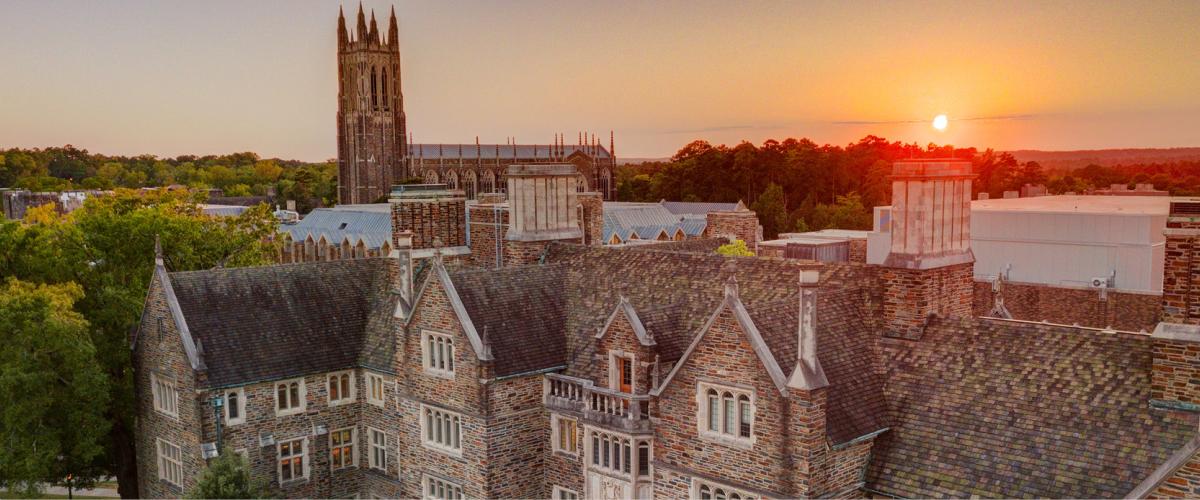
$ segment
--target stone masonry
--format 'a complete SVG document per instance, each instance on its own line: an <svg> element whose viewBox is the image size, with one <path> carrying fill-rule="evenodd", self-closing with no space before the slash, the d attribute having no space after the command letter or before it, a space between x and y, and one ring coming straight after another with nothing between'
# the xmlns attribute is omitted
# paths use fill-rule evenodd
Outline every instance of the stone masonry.
<svg viewBox="0 0 1200 500"><path fill-rule="evenodd" d="M443 185L402 185L393 189L390 202L391 206L393 226L393 236L399 231L413 231L413 249L433 248L437 240L442 247L466 246L466 200L462 191L450 190ZM397 247L394 240L393 248Z"/></svg>
<svg viewBox="0 0 1200 500"><path fill-rule="evenodd" d="M736 209L732 211L716 212L708 212L707 217L707 224L704 235L709 238L726 238L730 240L743 240L749 249L757 254L758 242L762 240L762 229L758 222L757 215L739 202Z"/></svg>

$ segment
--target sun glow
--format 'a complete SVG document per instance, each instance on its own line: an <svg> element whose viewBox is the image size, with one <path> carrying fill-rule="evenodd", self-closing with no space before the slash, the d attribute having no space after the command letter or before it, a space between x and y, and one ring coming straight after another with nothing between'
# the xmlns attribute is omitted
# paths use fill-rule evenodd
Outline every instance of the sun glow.
<svg viewBox="0 0 1200 500"><path fill-rule="evenodd" d="M932 126L936 129L940 131L944 131L947 127L948 123L948 117L944 114L939 114L933 119Z"/></svg>

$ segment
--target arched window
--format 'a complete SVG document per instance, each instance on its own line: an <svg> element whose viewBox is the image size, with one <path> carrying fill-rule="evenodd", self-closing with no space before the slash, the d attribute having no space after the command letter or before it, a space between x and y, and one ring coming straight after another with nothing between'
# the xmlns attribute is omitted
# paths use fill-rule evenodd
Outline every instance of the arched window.
<svg viewBox="0 0 1200 500"><path fill-rule="evenodd" d="M453 171L449 171L446 176L446 183L448 188L453 189L458 189L459 185L458 180L458 174Z"/></svg>
<svg viewBox="0 0 1200 500"><path fill-rule="evenodd" d="M386 111L390 110L389 99L389 94L388 85L389 87L388 73L386 68L383 68L381 75L382 76L381 81L383 108Z"/></svg>
<svg viewBox="0 0 1200 500"><path fill-rule="evenodd" d="M751 430L752 412L750 400L748 396L743 394L738 397L739 414L739 437L748 438L751 436Z"/></svg>
<svg viewBox="0 0 1200 500"><path fill-rule="evenodd" d="M733 395L729 392L725 392L722 396L722 398L724 413L723 417L724 423L723 432L726 434L733 434L736 420Z"/></svg>
<svg viewBox="0 0 1200 500"><path fill-rule="evenodd" d="M228 420L236 420L240 418L240 411L238 394L235 390L228 393L226 405L228 406Z"/></svg>
<svg viewBox="0 0 1200 500"><path fill-rule="evenodd" d="M465 193L467 199L476 199L477 181L477 174L472 170L467 170L463 176L462 182Z"/></svg>
<svg viewBox="0 0 1200 500"><path fill-rule="evenodd" d="M427 184L437 184L439 181L439 177L437 171L430 169L432 170L426 170L424 177L424 182Z"/></svg>
<svg viewBox="0 0 1200 500"><path fill-rule="evenodd" d="M377 82L376 80L377 76L375 67L372 66L370 76L371 102L372 109L378 111L377 86Z"/></svg>
<svg viewBox="0 0 1200 500"><path fill-rule="evenodd" d="M599 190L602 195L602 199L609 199L609 193L611 182L611 171L607 168L600 169L599 178Z"/></svg>
<svg viewBox="0 0 1200 500"><path fill-rule="evenodd" d="M479 191L483 193L492 193L496 192L495 185L495 174L490 170L484 170L483 176Z"/></svg>
<svg viewBox="0 0 1200 500"><path fill-rule="evenodd" d="M577 184L576 188L577 192L584 192L587 190L587 186L586 177L582 175L577 175Z"/></svg>
<svg viewBox="0 0 1200 500"><path fill-rule="evenodd" d="M713 389L709 389L707 392L708 412L708 429L715 432L719 431L719 399L717 391Z"/></svg>

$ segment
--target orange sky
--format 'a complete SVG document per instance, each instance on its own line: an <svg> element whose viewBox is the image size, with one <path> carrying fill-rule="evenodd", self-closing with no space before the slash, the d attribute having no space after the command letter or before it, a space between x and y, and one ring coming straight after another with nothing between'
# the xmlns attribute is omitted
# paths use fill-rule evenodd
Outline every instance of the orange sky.
<svg viewBox="0 0 1200 500"><path fill-rule="evenodd" d="M398 1L409 126L418 142L495 141L548 142L554 133L588 130L604 136L616 130L618 156L668 156L692 138L728 143L795 136L841 145L871 133L898 140L985 147L1058 149L1200 146L1200 2L753 2L566 2L560 1L446 2ZM0 63L0 147L73 144L107 154L198 154L251 150L266 155L317 161L335 155L335 28L338 3L316 0L236 2L99 2L8 0L0 3ZM933 131L928 122L939 112L951 116L947 132ZM366 2L382 15L392 3Z"/></svg>

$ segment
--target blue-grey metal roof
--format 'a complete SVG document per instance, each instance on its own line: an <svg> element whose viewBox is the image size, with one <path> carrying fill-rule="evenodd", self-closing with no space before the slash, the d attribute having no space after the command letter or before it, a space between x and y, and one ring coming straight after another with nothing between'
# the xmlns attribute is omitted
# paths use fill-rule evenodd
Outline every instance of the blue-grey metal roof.
<svg viewBox="0 0 1200 500"><path fill-rule="evenodd" d="M667 238L674 238L679 230L688 236L701 236L706 226L705 217L684 216L670 213L661 203L605 202L603 218L604 222L603 235L605 243L610 241L615 234L621 242L627 242L635 233L639 239L657 239L664 231Z"/></svg>
<svg viewBox="0 0 1200 500"><path fill-rule="evenodd" d="M330 244L340 244L347 238L352 245L357 245L360 240L369 249L376 249L391 240L391 215L387 204L376 204L329 208L321 208L315 209L297 223L281 225L280 232L289 233L293 241L304 241L310 234L314 241L319 241L323 235Z"/></svg>
<svg viewBox="0 0 1200 500"><path fill-rule="evenodd" d="M668 211L673 214L680 215L688 215L705 217L708 212L732 211L737 208L738 203L679 202L677 201L666 201L664 200L659 203Z"/></svg>
<svg viewBox="0 0 1200 500"><path fill-rule="evenodd" d="M552 154L553 145L543 144L532 145L464 144L412 144L412 156L419 158L440 159L497 159L541 159L566 158L578 151L597 158L612 158L610 153L604 146L595 146L563 145L561 154Z"/></svg>

